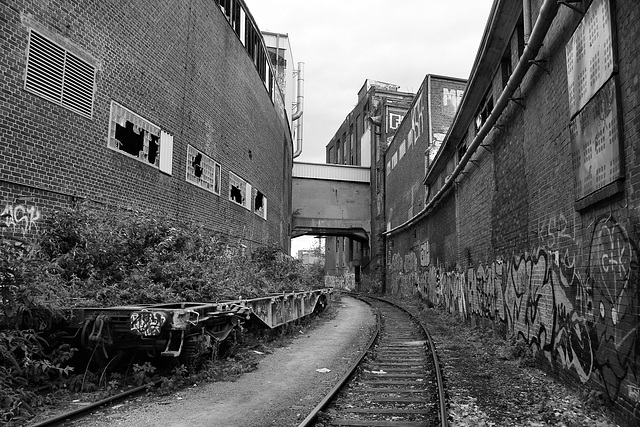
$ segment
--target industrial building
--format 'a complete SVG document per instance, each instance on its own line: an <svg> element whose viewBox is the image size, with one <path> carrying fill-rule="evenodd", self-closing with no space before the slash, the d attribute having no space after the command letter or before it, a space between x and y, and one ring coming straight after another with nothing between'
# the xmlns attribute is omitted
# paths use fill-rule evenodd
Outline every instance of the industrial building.
<svg viewBox="0 0 640 427"><path fill-rule="evenodd" d="M116 3L93 0L48 2L20 0L3 5L0 33L3 55L0 65L0 111L0 191L2 234L20 238L34 233L57 208L85 200L115 209L154 210L197 222L225 234L250 248L266 243L276 243L289 251L291 211L291 174L298 117L292 60L274 69L268 48L243 0L194 1L190 3L131 0Z"/></svg>
<svg viewBox="0 0 640 427"><path fill-rule="evenodd" d="M465 88L466 83L463 79L427 74L417 94L399 92L399 86L373 80L366 80L358 94L358 103L348 115L326 147L326 163L370 167L370 211L362 213L370 220L370 235L368 240L360 240L342 236L327 236L325 255L327 276L344 277L354 281L353 287L358 287L363 273L373 281L380 281L385 277L386 253L382 234L387 228L384 196L391 190L397 198L392 203L403 203L407 206L395 206L390 209L404 209L405 216L414 206L417 212L424 201L423 185L412 184L417 169L423 171L433 157L444 137L452 120Z"/></svg>
<svg viewBox="0 0 640 427"><path fill-rule="evenodd" d="M383 234L387 253L386 290L390 294L421 295L426 299L463 318L524 342L547 372L573 385L602 392L624 424L639 425L640 415L638 312L640 305L639 279L640 131L639 93L640 69L640 3L633 1L596 0L572 1L495 1L462 100L438 151L424 169L414 164L410 176L397 169L406 132L399 130L385 154L387 180L385 196L386 230Z"/></svg>
<svg viewBox="0 0 640 427"><path fill-rule="evenodd" d="M414 94L399 91L400 86L373 80L367 79L359 90L357 104L345 118L326 148L326 163L333 164L365 167L370 168L371 198L371 212L361 212L369 221L374 212L374 194L379 198L381 186L379 168L375 166L379 163L387 143L395 132L410 104ZM358 239L342 236L327 236L325 248L325 270L328 277L347 277L350 282L360 282L362 270L384 266L379 260L379 245L372 240L376 233L372 230L369 239ZM371 221L371 227L375 222Z"/></svg>

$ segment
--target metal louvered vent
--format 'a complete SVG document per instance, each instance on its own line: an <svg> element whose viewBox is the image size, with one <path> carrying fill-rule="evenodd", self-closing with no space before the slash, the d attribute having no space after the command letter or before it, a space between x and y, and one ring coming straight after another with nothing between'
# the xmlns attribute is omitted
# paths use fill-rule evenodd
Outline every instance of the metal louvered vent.
<svg viewBox="0 0 640 427"><path fill-rule="evenodd" d="M85 117L92 118L95 72L95 67L78 58L77 56L32 30L30 37L25 84L25 89L44 98L61 105Z"/></svg>

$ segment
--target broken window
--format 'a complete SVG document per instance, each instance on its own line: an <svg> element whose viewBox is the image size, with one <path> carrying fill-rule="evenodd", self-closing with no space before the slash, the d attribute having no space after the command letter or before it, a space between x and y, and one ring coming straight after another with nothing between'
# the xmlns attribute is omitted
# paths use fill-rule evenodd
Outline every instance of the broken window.
<svg viewBox="0 0 640 427"><path fill-rule="evenodd" d="M229 174L229 200L243 206L250 211L251 207L251 197L247 197L252 194L251 191L251 185L243 179L231 172Z"/></svg>
<svg viewBox="0 0 640 427"><path fill-rule="evenodd" d="M262 192L254 188L254 198L253 196L254 201L253 205L254 213L261 217L261 218L266 219L267 217L267 199Z"/></svg>
<svg viewBox="0 0 640 427"><path fill-rule="evenodd" d="M155 167L171 175L171 160L173 148L173 138L159 127L124 107L112 101L111 105L108 147L125 153Z"/></svg>
<svg viewBox="0 0 640 427"><path fill-rule="evenodd" d="M511 52L510 46L507 46L501 60L502 88L506 87L509 79L513 71L512 63Z"/></svg>
<svg viewBox="0 0 640 427"><path fill-rule="evenodd" d="M191 145L187 145L187 151L186 180L191 183L220 196L220 173L221 169L220 164Z"/></svg>
<svg viewBox="0 0 640 427"><path fill-rule="evenodd" d="M489 117L493 109L493 97L485 95L485 97L482 102L476 116L475 122L476 132L478 132L482 126L486 121Z"/></svg>

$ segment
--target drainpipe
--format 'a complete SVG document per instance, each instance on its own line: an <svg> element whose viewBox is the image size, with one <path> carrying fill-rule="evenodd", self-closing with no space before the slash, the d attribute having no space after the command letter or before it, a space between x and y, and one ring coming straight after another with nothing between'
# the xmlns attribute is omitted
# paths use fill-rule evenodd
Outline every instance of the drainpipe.
<svg viewBox="0 0 640 427"><path fill-rule="evenodd" d="M297 128L296 139L297 141L296 150L293 154L294 159L298 157L302 153L303 133L303 120L300 120L303 114L304 108L304 62L298 62L297 89L297 108L292 117L292 122L297 121Z"/></svg>
<svg viewBox="0 0 640 427"><path fill-rule="evenodd" d="M525 46L528 42L531 34L531 0L523 0L523 18L524 36L524 40Z"/></svg>
<svg viewBox="0 0 640 427"><path fill-rule="evenodd" d="M545 0L540 9L538 17L531 33L529 41L518 63L496 103L494 108L484 124L480 129L466 152L442 187L418 214L404 223L382 234L391 235L413 224L424 216L429 209L449 190L458 176L464 169L485 138L491 130L499 118L529 69L543 44L544 39L558 11L559 3L555 0Z"/></svg>
<svg viewBox="0 0 640 427"><path fill-rule="evenodd" d="M424 173L426 177L428 169L430 165L430 153L433 148L433 136L432 113L431 109L432 99L432 95L431 76L430 73L427 77L427 87L428 121L428 144L425 153L426 158L424 163L425 167Z"/></svg>

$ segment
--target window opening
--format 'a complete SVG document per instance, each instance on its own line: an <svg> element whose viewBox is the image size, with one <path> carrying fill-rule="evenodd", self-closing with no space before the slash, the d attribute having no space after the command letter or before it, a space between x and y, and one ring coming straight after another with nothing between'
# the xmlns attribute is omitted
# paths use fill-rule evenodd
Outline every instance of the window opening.
<svg viewBox="0 0 640 427"><path fill-rule="evenodd" d="M160 129L161 128L112 100L110 114L108 147L127 154L147 164L160 168L163 172L171 174L173 146L173 137Z"/></svg>
<svg viewBox="0 0 640 427"><path fill-rule="evenodd" d="M254 213L264 219L266 219L267 211L267 199L261 191L255 189L254 202Z"/></svg>
<svg viewBox="0 0 640 427"><path fill-rule="evenodd" d="M115 138L119 141L119 149L131 155L138 157L143 150L144 146L144 137L145 131L139 128L129 121L127 121L124 127L119 124L116 124Z"/></svg>
<svg viewBox="0 0 640 427"><path fill-rule="evenodd" d="M243 179L231 172L229 174L229 200L230 200L250 210L251 206L251 185Z"/></svg>
<svg viewBox="0 0 640 427"><path fill-rule="evenodd" d="M476 126L476 133L486 121L490 115L493 109L493 100L491 96L487 99L485 97L476 116L475 124Z"/></svg>
<svg viewBox="0 0 640 427"><path fill-rule="evenodd" d="M519 59L522 55L524 51L526 40L525 42L524 33L524 19L522 15L521 15L516 27L516 33L518 53L518 57Z"/></svg>
<svg viewBox="0 0 640 427"><path fill-rule="evenodd" d="M263 208L263 199L264 197L262 193L258 191L256 195L255 202L255 210L257 211Z"/></svg>
<svg viewBox="0 0 640 427"><path fill-rule="evenodd" d="M460 161L463 157L467 150L467 145L466 143L462 143L458 148L458 161Z"/></svg>
<svg viewBox="0 0 640 427"><path fill-rule="evenodd" d="M201 152L191 145L187 145L187 152L186 180L190 183L198 186L206 190L218 195L220 194L220 164L205 154Z"/></svg>
<svg viewBox="0 0 640 427"><path fill-rule="evenodd" d="M508 81L512 73L512 66L511 49L508 45L502 57L501 63L502 83L503 88L507 86Z"/></svg>
<svg viewBox="0 0 640 427"><path fill-rule="evenodd" d="M202 154L198 153L195 157L192 163L192 165L194 169L194 175L198 178L200 178L203 170L201 164L202 158Z"/></svg>
<svg viewBox="0 0 640 427"><path fill-rule="evenodd" d="M239 204L243 204L243 198L242 193L239 187L232 185L232 187L230 193L231 200Z"/></svg>

